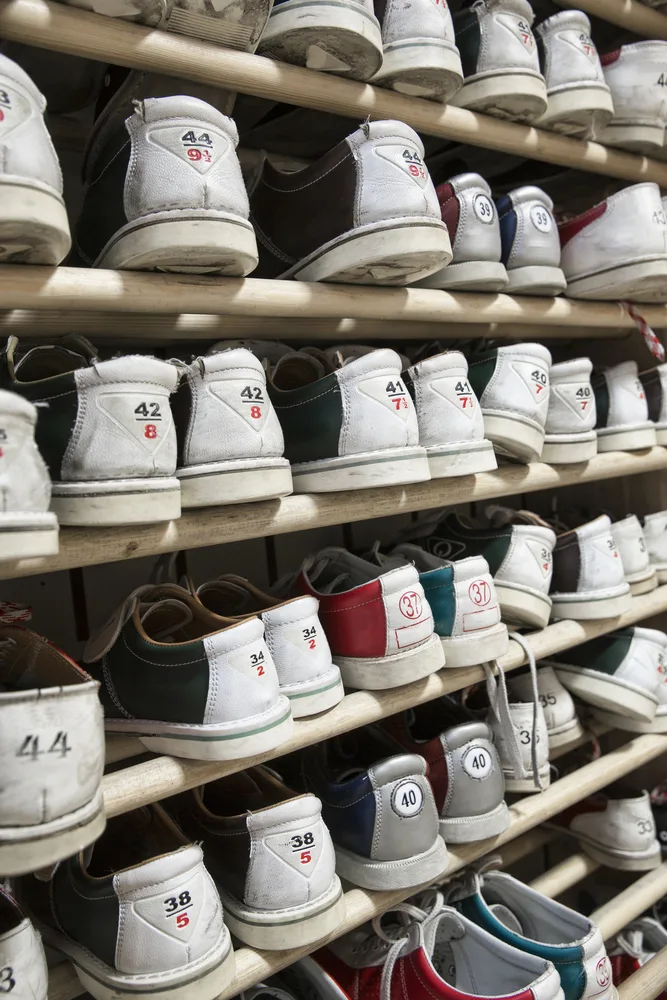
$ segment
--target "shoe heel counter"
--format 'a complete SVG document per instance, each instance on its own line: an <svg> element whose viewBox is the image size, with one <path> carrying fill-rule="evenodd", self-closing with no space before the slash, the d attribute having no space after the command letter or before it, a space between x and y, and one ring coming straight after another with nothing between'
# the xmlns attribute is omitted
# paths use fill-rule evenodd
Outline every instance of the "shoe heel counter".
<svg viewBox="0 0 667 1000"><path fill-rule="evenodd" d="M483 560L476 560L469 565L454 563L454 587L456 598L456 616L454 628L454 635L465 635L497 625L501 621L500 609L493 578L487 568L475 564Z"/></svg>
<svg viewBox="0 0 667 1000"><path fill-rule="evenodd" d="M512 268L535 266L560 267L561 257L560 241L556 224L552 212L552 206L550 198L548 202L536 199L514 204L517 218L517 228L510 258L507 267Z"/></svg>
<svg viewBox="0 0 667 1000"><path fill-rule="evenodd" d="M484 437L484 422L479 401L470 383L466 369L462 368L433 376L413 374L412 381L415 388L415 400L419 431L419 443L426 447L461 441L481 441Z"/></svg>
<svg viewBox="0 0 667 1000"><path fill-rule="evenodd" d="M585 985L580 1000L613 1000L617 996L613 981L611 965L600 933L597 929L584 944L583 968L585 979Z"/></svg>
<svg viewBox="0 0 667 1000"><path fill-rule="evenodd" d="M543 357L519 351L506 353L499 350L494 374L481 395L481 405L485 411L505 411L534 422L541 427L545 427L548 413L550 390L549 365Z"/></svg>
<svg viewBox="0 0 667 1000"><path fill-rule="evenodd" d="M3 935L0 941L0 980L4 993L11 993L13 1000L47 1000L48 992L48 970L43 946L39 935L30 921L26 919L12 933Z"/></svg>
<svg viewBox="0 0 667 1000"><path fill-rule="evenodd" d="M597 418L595 398L590 379L583 378L566 382L560 382L551 381L549 393L549 402L546 426L547 433L568 433L594 430Z"/></svg>
<svg viewBox="0 0 667 1000"><path fill-rule="evenodd" d="M114 878L114 887L119 903L119 918L116 951L116 966L120 972L136 975L180 969L201 958L223 942L227 932L224 926L222 908L217 890L203 863L201 848L191 845L180 852L159 858L137 868L118 873Z"/></svg>
<svg viewBox="0 0 667 1000"><path fill-rule="evenodd" d="M4 775L0 789L0 814L3 818L3 825L28 827L55 821L86 806L98 795L104 766L104 742L103 713L97 692L98 684L91 682L66 688L37 689L4 696L0 708L0 772Z"/></svg>
<svg viewBox="0 0 667 1000"><path fill-rule="evenodd" d="M515 583L544 595L548 595L551 584L553 569L553 553L556 540L553 532L534 530L526 526L513 526L512 537L509 549L501 565L494 578L497 582Z"/></svg>
<svg viewBox="0 0 667 1000"><path fill-rule="evenodd" d="M350 364L339 371L338 377L343 403L343 419L339 439L339 452L340 456L400 447L419 445L419 427L416 409L399 368L386 366L370 372L356 372Z"/></svg>
<svg viewBox="0 0 667 1000"><path fill-rule="evenodd" d="M348 137L357 163L357 189L355 203L355 225L361 226L404 217L419 217L436 221L441 221L440 207L433 183L424 159L424 148L418 135L397 122L396 135L369 136L360 142L351 143L352 137Z"/></svg>
<svg viewBox="0 0 667 1000"><path fill-rule="evenodd" d="M382 20L382 36L384 45L397 41L418 37L427 39L431 38L441 42L445 40L454 45L454 32L451 15L448 4L439 0L419 0L408 7L400 0L390 0Z"/></svg>
<svg viewBox="0 0 667 1000"><path fill-rule="evenodd" d="M617 426L625 424L631 425L648 421L648 404L643 387L636 370L619 373L617 377L606 378L609 394L609 405L607 421L607 427Z"/></svg>
<svg viewBox="0 0 667 1000"><path fill-rule="evenodd" d="M264 637L264 627L260 619L255 618L247 620L232 628L207 636L203 641L209 664L209 689L204 720L204 724L219 724L262 714L275 706L280 696L278 674L272 657Z"/></svg>
<svg viewBox="0 0 667 1000"><path fill-rule="evenodd" d="M577 82L586 82L606 85L598 53L590 34L590 28L562 25L546 31L542 35L545 57L544 75L549 89Z"/></svg>
<svg viewBox="0 0 667 1000"><path fill-rule="evenodd" d="M49 508L51 493L51 482L46 465L36 445L34 433L35 425L34 418L22 414L9 411L0 413L0 513L13 511L30 512L46 512Z"/></svg>
<svg viewBox="0 0 667 1000"><path fill-rule="evenodd" d="M609 526L591 533L579 534L580 571L578 589L582 591L607 589L623 585L625 581L625 575L622 560Z"/></svg>
<svg viewBox="0 0 667 1000"><path fill-rule="evenodd" d="M274 660L281 686L312 679L331 671L333 665L330 647L318 615L316 599L305 597L263 614L266 641Z"/></svg>
<svg viewBox="0 0 667 1000"><path fill-rule="evenodd" d="M434 631L433 615L417 572L412 566L393 569L380 577L387 635L386 656L399 653L429 639Z"/></svg>
<svg viewBox="0 0 667 1000"><path fill-rule="evenodd" d="M20 78L26 74L8 59L0 61L0 178L4 175L29 179L47 185L62 196L63 182L59 160L44 121L45 100L26 76L25 84ZM30 155L26 157L26 149L30 149Z"/></svg>
<svg viewBox="0 0 667 1000"><path fill-rule="evenodd" d="M459 191L457 195L459 203L459 219L456 234L454 263L473 261L501 262L501 241L498 215L494 204L487 192L480 188L472 187Z"/></svg>
<svg viewBox="0 0 667 1000"><path fill-rule="evenodd" d="M401 774L400 762L406 758L392 758L370 769L376 804L374 829L370 855L373 861L399 861L427 851L434 846L439 832L439 819L431 787L424 773Z"/></svg>
<svg viewBox="0 0 667 1000"><path fill-rule="evenodd" d="M124 190L124 205L127 218L130 222L153 213L185 209L210 211L231 214L247 220L249 215L249 203L236 151L238 136L234 124L210 106L194 98L162 98L142 101L134 115L127 120L126 127L131 139L131 152Z"/></svg>
<svg viewBox="0 0 667 1000"><path fill-rule="evenodd" d="M522 763L524 768L529 774L533 774L532 754L531 750L534 714L533 703L510 703L510 718L519 748ZM502 727L495 718L491 717L489 721L504 772L510 777L514 775L514 766L508 743ZM538 703L536 722L536 754L538 769L548 764L548 732L543 707Z"/></svg>
<svg viewBox="0 0 667 1000"><path fill-rule="evenodd" d="M536 41L532 31L532 17L527 13L522 13L493 5L485 8L480 21L482 42L478 64L478 73L509 68L540 72L539 59Z"/></svg>
<svg viewBox="0 0 667 1000"><path fill-rule="evenodd" d="M463 724L444 734L442 738L450 757L449 780L443 815L449 818L472 817L483 815L498 807L504 798L505 788L501 762L490 731L487 726L479 723Z"/></svg>

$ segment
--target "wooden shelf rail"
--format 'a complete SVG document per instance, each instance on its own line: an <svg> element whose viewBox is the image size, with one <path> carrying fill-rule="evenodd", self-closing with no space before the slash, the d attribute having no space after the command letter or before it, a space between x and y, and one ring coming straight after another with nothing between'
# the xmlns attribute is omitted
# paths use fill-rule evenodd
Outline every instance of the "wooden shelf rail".
<svg viewBox="0 0 667 1000"><path fill-rule="evenodd" d="M560 6L582 10L591 15L628 30L636 34L645 36L650 39L667 40L667 17L659 11L638 0L575 0L571 3L566 0L555 0Z"/></svg>
<svg viewBox="0 0 667 1000"><path fill-rule="evenodd" d="M443 321L466 325L495 323L547 327L588 327L606 332L611 328L636 329L633 321L619 302L583 302L562 297L548 298L482 293L452 293L435 289L379 287L252 278L226 278L191 275L62 267L52 268L9 264L0 266L0 301L3 310L91 312L149 315L201 314L211 316L284 318L289 317L340 321L342 316L358 320L440 324L435 334L440 337ZM667 305L641 305L641 314L653 328L667 327ZM54 4L53 8L68 14L79 14L69 7ZM0 34L2 38L2 9L7 0L0 0ZM8 0L12 3L39 3L43 0ZM667 163L663 183L667 188ZM174 37L157 31L166 38Z"/></svg>
<svg viewBox="0 0 667 1000"><path fill-rule="evenodd" d="M655 1000L667 986L667 945L651 959L639 970L632 975L618 987L619 1000Z"/></svg>
<svg viewBox="0 0 667 1000"><path fill-rule="evenodd" d="M441 671L413 684L387 691L361 691L345 696L339 705L328 712L312 719L296 720L294 736L280 747L257 756L229 762L205 762L161 756L107 774L103 780L105 809L108 816L117 815L226 775L232 774L258 763L276 758L431 700L484 679L482 666ZM585 622L562 621L527 636L536 658L543 658L599 635L629 625L667 609L667 584L652 593L633 598L632 610L619 618ZM506 672L517 668L525 662L523 648L511 641L509 652L498 661ZM130 740L124 740L125 751L131 750ZM137 739L135 752L141 752L142 746Z"/></svg>
<svg viewBox="0 0 667 1000"><path fill-rule="evenodd" d="M525 493L667 469L667 448L656 447L639 453L601 453L585 464L555 467L541 463L504 466L495 471L476 475L434 480L421 484L317 495L294 495L281 500L216 507L186 512L179 520L151 525L104 528L62 528L60 534L60 552L55 556L0 563L0 580L104 563L273 535L488 499L501 496Z"/></svg>
<svg viewBox="0 0 667 1000"><path fill-rule="evenodd" d="M448 867L443 873L443 878L448 877L479 858L526 833L580 800L633 771L667 751L667 736L646 735L634 739L554 783L542 793L524 798L510 808L511 824L506 832L492 839L451 849ZM281 952L260 952L245 946L236 951L237 975L234 985L217 999L224 1000L262 980L314 950L313 946ZM367 891L356 888L345 893L346 917L329 940L339 936L379 915L415 893L416 889L380 892ZM74 974L71 970L69 977L61 971L49 1000L69 1000L83 991ZM649 875L655 885L662 885L662 878L666 880L660 896L667 890L667 863ZM623 905L630 911L633 905L626 900ZM642 889L642 901L650 895ZM606 926L612 926L609 919Z"/></svg>
<svg viewBox="0 0 667 1000"><path fill-rule="evenodd" d="M598 869L601 865L584 853L576 853L555 866L533 880L529 885L534 889L551 898L557 897Z"/></svg>
<svg viewBox="0 0 667 1000"><path fill-rule="evenodd" d="M606 941L613 937L629 923L649 909L667 893L667 861L661 864L658 868L648 872L607 903L597 909L589 916L599 926Z"/></svg>
<svg viewBox="0 0 667 1000"><path fill-rule="evenodd" d="M174 76L259 97L351 117L356 123L366 117L400 119L426 134L632 181L652 180L667 187L667 165L620 151L488 117L462 109L399 94L395 92L228 49L164 31L155 30L44 0L2 0L0 7L0 36L6 39L110 63Z"/></svg>

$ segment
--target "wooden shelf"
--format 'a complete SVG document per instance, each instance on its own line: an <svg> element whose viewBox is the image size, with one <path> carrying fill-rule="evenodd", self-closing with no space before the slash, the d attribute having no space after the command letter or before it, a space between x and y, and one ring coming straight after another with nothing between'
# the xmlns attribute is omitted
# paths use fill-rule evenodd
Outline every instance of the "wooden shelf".
<svg viewBox="0 0 667 1000"><path fill-rule="evenodd" d="M613 937L629 923L649 909L667 893L667 861L661 864L658 868L648 872L610 901L597 909L589 916L598 925L606 941Z"/></svg>
<svg viewBox="0 0 667 1000"><path fill-rule="evenodd" d="M667 40L667 17L659 11L637 0L574 0L573 4L565 0L555 0L560 6L584 11L588 14L624 28L636 34L645 36L650 39Z"/></svg>
<svg viewBox="0 0 667 1000"><path fill-rule="evenodd" d="M26 576L232 542L405 513L604 480L667 469L667 448L655 447L644 451L631 453L610 452L600 454L585 464L555 467L541 463L505 466L495 471L476 475L434 480L420 484L317 495L294 495L281 500L215 507L187 512L178 520L150 525L104 528L62 528L60 534L60 551L56 556L0 562L0 580Z"/></svg>
<svg viewBox="0 0 667 1000"><path fill-rule="evenodd" d="M274 750L249 758L226 762L207 762L160 756L108 774L103 779L105 810L108 816L114 816L195 786L281 756L394 714L483 680L485 675L481 665L468 668L444 669L420 681L389 691L360 691L345 696L339 705L326 713L310 719L296 720L293 738ZM542 659L601 634L636 623L667 609L667 584L648 594L633 598L631 610L618 618L587 622L561 621L526 636L536 658ZM505 672L516 669L527 661L523 649L513 640L508 653L497 661ZM145 751L140 741L125 738L112 758L117 761Z"/></svg>
<svg viewBox="0 0 667 1000"><path fill-rule="evenodd" d="M667 986L667 945L653 957L653 958L618 987L619 1000L654 1000Z"/></svg>
<svg viewBox="0 0 667 1000"><path fill-rule="evenodd" d="M646 735L637 738L555 782L543 793L524 798L510 808L511 824L506 832L492 839L449 850L450 860L442 878L448 877L479 858L526 833L580 800L633 771L667 751L667 736ZM313 946L282 952L260 952L244 946L236 951L237 975L234 986L222 994L217 1000L225 1000L315 950ZM338 937L384 912L415 893L416 889L381 892L366 891L356 888L345 893L346 917L331 938ZM83 991L71 970L69 976L60 971L49 1000L69 1000ZM653 887L660 887L660 892L652 901L660 897L667 889L667 864L649 874ZM623 902L626 912L634 912L632 898ZM641 887L641 902L649 898L650 892ZM611 926L611 918L602 916L607 920L605 927Z"/></svg>
<svg viewBox="0 0 667 1000"><path fill-rule="evenodd" d="M600 864L584 853L576 853L532 881L530 887L553 899L600 868Z"/></svg>
<svg viewBox="0 0 667 1000"><path fill-rule="evenodd" d="M475 324L501 323L522 326L591 328L608 332L609 328L634 330L636 325L619 302L588 302L566 299L482 293L450 293L436 289L375 287L251 278L242 279L64 267L51 268L20 265L0 265L0 302L4 310L89 312L93 310L115 314L160 315L195 314L277 319L289 317L340 321L342 316L357 320L439 324L436 334L441 336L442 323ZM640 312L653 328L667 327L667 305L641 305ZM55 3L53 8L68 14L81 13ZM43 0L9 0L13 3L39 3ZM0 33L2 37L2 6L8 0L0 0ZM197 322L196 317L186 325L190 333ZM667 188L667 163L663 183Z"/></svg>
<svg viewBox="0 0 667 1000"><path fill-rule="evenodd" d="M402 120L422 133L632 181L652 180L667 187L667 164L525 126L505 122L462 109L399 94L387 90L201 42L194 39L144 27L44 0L2 0L0 7L0 35L5 39L138 69L161 73L260 97L351 117L358 122L367 116Z"/></svg>

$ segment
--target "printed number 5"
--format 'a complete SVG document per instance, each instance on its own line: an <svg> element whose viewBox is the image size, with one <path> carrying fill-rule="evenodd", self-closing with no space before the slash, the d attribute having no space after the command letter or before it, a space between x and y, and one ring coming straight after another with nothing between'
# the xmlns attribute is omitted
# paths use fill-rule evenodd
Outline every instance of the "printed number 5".
<svg viewBox="0 0 667 1000"><path fill-rule="evenodd" d="M177 927L182 928L186 927L189 923L189 917L187 913L181 913L177 915L176 923Z"/></svg>
<svg viewBox="0 0 667 1000"><path fill-rule="evenodd" d="M301 864L306 864L310 863L312 859L310 850L301 852L300 858Z"/></svg>

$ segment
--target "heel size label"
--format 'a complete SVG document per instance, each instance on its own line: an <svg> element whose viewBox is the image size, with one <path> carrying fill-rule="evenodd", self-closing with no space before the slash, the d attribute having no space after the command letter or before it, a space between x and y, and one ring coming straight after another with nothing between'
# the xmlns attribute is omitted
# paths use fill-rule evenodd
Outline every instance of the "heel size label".
<svg viewBox="0 0 667 1000"><path fill-rule="evenodd" d="M149 130L147 136L149 142L155 144L189 165L202 174L207 173L221 158L228 150L230 142L224 135L200 123L190 127L186 126L174 126Z"/></svg>
<svg viewBox="0 0 667 1000"><path fill-rule="evenodd" d="M406 423L413 411L412 401L404 382L401 378L389 378L377 376L365 380L359 383L357 387L359 392L383 405L392 413Z"/></svg>
<svg viewBox="0 0 667 1000"><path fill-rule="evenodd" d="M415 182L420 188L424 188L430 179L428 170L417 148L397 145L383 145L375 147L374 152L383 159L393 164Z"/></svg>
<svg viewBox="0 0 667 1000"><path fill-rule="evenodd" d="M137 901L130 904L135 913L158 931L181 942L187 942L195 929L207 889L201 873L196 873L174 887L165 891L160 895Z"/></svg>
<svg viewBox="0 0 667 1000"><path fill-rule="evenodd" d="M25 122L31 115L31 109L27 99L9 87L4 83L0 93L0 138L4 140L14 129Z"/></svg>
<svg viewBox="0 0 667 1000"><path fill-rule="evenodd" d="M268 849L284 863L307 878L313 874L322 852L322 838L319 824L311 827L305 827L297 831L286 831L282 833L267 836L264 841Z"/></svg>
<svg viewBox="0 0 667 1000"><path fill-rule="evenodd" d="M271 407L264 384L260 380L244 379L226 379L218 382L213 382L208 385L207 390L210 395L232 410L255 431L260 431L264 427Z"/></svg>
<svg viewBox="0 0 667 1000"><path fill-rule="evenodd" d="M158 397L140 393L101 393L97 399L97 407L124 435L139 443L148 454L155 455L166 439L172 427L172 418L168 397Z"/></svg>

